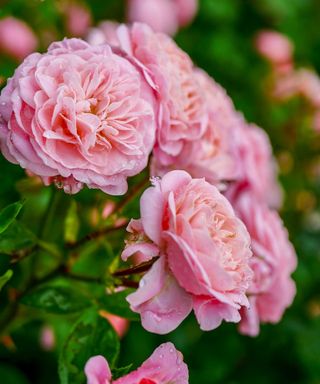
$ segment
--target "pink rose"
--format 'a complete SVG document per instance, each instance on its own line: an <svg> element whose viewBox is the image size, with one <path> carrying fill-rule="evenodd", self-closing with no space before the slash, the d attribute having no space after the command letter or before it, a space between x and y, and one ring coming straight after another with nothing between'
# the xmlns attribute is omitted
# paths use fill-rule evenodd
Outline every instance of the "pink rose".
<svg viewBox="0 0 320 384"><path fill-rule="evenodd" d="M261 201L266 203L273 208L278 208L282 202L282 193L279 185L277 181L277 166L272 153L272 148L267 134L260 128L252 124L248 124L243 120L238 129L233 132L233 139L237 148L238 182L231 184L226 194L232 205L238 194L244 190L249 190Z"/></svg>
<svg viewBox="0 0 320 384"><path fill-rule="evenodd" d="M202 330L211 330L219 326L222 320L233 322L240 322L239 310L243 306L248 306L248 301L245 295L251 280L252 272L249 266L249 260L251 256L249 236L243 223L235 217L232 207L216 188L202 179L192 179L190 175L183 171L172 171L165 175L162 180L154 180L154 186L147 189L143 194L140 201L141 219L132 221L127 229L132 234L121 257L125 260L138 252L141 260L146 261L159 256L151 268L141 280L137 291L127 297L132 310L141 314L142 325L149 331L162 334L173 331L193 309Z"/></svg>
<svg viewBox="0 0 320 384"><path fill-rule="evenodd" d="M195 74L192 62L188 55L178 48L172 39L165 35L153 32L148 26L140 24L134 24L130 29L123 25L119 28L118 33L121 48L141 63L157 86L159 105L159 125L154 152L157 163L161 166L171 166L189 144L202 136L207 126L208 116L204 92Z"/></svg>
<svg viewBox="0 0 320 384"><path fill-rule="evenodd" d="M281 220L276 212L269 209L266 205L262 204L248 194L245 193L240 196L235 204L235 208L238 215L244 222L251 236L252 244L253 256L250 261L250 265L254 273L254 277L248 292L250 307L241 310L242 319L239 327L240 332L252 336L256 336L259 332L259 322L266 322L275 323L279 322L286 308L291 305L296 292L294 282L289 275L296 269L297 260L296 255L293 247L288 239L288 234Z"/></svg>
<svg viewBox="0 0 320 384"><path fill-rule="evenodd" d="M37 48L37 38L31 28L24 22L15 18L11 17L7 17L0 20L0 50L19 60L23 59Z"/></svg>
<svg viewBox="0 0 320 384"><path fill-rule="evenodd" d="M154 31L158 32L162 32L170 35L174 35L178 28L178 18L175 3L173 0L128 0L128 22L140 22L148 24Z"/></svg>
<svg viewBox="0 0 320 384"><path fill-rule="evenodd" d="M114 53L108 45L93 47L81 40L75 39L66 40L62 42L53 43L45 54L32 54L19 67L2 92L0 98L0 136L1 150L7 159L40 176L47 185L54 182L60 187L64 187L66 192L75 193L85 184L90 188L98 188L107 193L117 195L124 194L127 189L126 177L138 174L146 167L149 155L153 146L156 127L155 118L155 100L150 80L146 81L141 70L132 61Z"/></svg>
<svg viewBox="0 0 320 384"><path fill-rule="evenodd" d="M97 27L95 28L91 28L88 33L86 39L90 44L94 45L98 45L102 44L107 43L112 46L118 46L119 42L117 34L117 30L120 24L116 22L110 21L104 21L100 23L99 23Z"/></svg>
<svg viewBox="0 0 320 384"><path fill-rule="evenodd" d="M173 169L182 169L187 171L194 177L205 177L207 181L213 184L217 184L221 181L229 181L233 180L237 177L238 169L236 165L235 152L233 141L233 132L243 123L235 109L231 100L226 93L226 91L202 70L196 69L195 74L206 98L206 103L208 114L208 119L205 132L202 137L184 146L184 149L176 159L174 164L168 167L161 167L157 162L157 158L153 158L150 174L160 176Z"/></svg>
<svg viewBox="0 0 320 384"><path fill-rule="evenodd" d="M85 367L85 371L87 378L87 384L170 384L188 384L189 380L188 367L183 361L183 357L181 353L177 351L172 343L166 343L159 346L147 360L136 370L123 377L113 381L110 369L107 361L101 356L96 356L89 359Z"/></svg>
<svg viewBox="0 0 320 384"><path fill-rule="evenodd" d="M66 19L66 27L67 31L72 35L70 36L79 37L84 36L87 32L90 26L92 21L91 16L89 9L75 2L70 2L69 4L67 3L64 10Z"/></svg>
<svg viewBox="0 0 320 384"><path fill-rule="evenodd" d="M260 32L257 37L255 42L258 52L267 59L274 65L280 65L290 63L292 62L293 49L294 49L292 42L284 35L275 31L270 31L266 30Z"/></svg>

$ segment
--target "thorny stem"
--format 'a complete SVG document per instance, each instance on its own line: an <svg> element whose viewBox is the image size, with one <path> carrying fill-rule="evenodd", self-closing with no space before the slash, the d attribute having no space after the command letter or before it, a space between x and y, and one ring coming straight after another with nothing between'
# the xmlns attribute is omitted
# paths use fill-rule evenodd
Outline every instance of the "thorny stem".
<svg viewBox="0 0 320 384"><path fill-rule="evenodd" d="M86 243L89 241L93 240L115 231L125 229L130 221L126 221L125 223L119 226L111 226L103 228L97 231L91 233L87 235L78 241L74 243L67 244L67 248L72 249L77 248Z"/></svg>
<svg viewBox="0 0 320 384"><path fill-rule="evenodd" d="M136 274L142 273L148 271L151 267L159 258L160 257L156 257L151 260L129 268L119 270L112 273L112 276L116 277L127 276L131 275Z"/></svg>
<svg viewBox="0 0 320 384"><path fill-rule="evenodd" d="M150 179L148 175L142 179L138 184L134 185L127 195L121 200L117 203L111 213L120 213L128 203L132 201L140 191L142 189L148 184Z"/></svg>
<svg viewBox="0 0 320 384"><path fill-rule="evenodd" d="M126 228L129 222L129 220L123 224L119 226L111 227L106 227L91 233L87 235L78 241L71 244L67 244L68 249L72 249L77 248L82 245L89 241L99 238L114 231ZM149 182L149 176L144 177L138 184L134 185L126 197L119 201L114 207L111 214L120 213L128 203L130 203L136 196Z"/></svg>
<svg viewBox="0 0 320 384"><path fill-rule="evenodd" d="M6 316L1 319L0 324L0 333L3 333L12 320L16 317L19 307L19 298L25 295L37 285L42 284L55 278L61 276L80 281L89 282L103 283L103 279L89 276L84 276L70 273L66 265L63 263L47 275L40 279L31 278L26 288L18 294L16 299L12 304ZM122 276L127 276L146 272L158 258L155 258L150 261L143 263L137 266L117 271L111 275L119 280L114 286L122 286L132 288L139 288L139 283ZM66 244L66 248L73 249L79 247L87 242L98 238L115 231L125 229L128 224L129 220L122 225L111 227L107 227L91 233L87 235L75 243L71 244ZM125 206L133 200L140 191L143 188L149 183L149 177L145 177L141 182L135 185L130 191L125 198L115 205L112 214L121 213ZM47 211L43 217L44 221L41 229L40 238L44 237L49 229L48 226L51 221L58 198L57 193L53 190ZM20 261L36 252L41 246L37 244L27 249L22 250L12 254L11 264L15 264Z"/></svg>

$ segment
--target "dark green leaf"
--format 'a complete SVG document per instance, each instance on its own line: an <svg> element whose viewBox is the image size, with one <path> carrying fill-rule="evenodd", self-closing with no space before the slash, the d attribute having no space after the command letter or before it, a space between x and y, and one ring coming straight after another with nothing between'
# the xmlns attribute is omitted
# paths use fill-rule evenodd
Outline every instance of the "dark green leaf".
<svg viewBox="0 0 320 384"><path fill-rule="evenodd" d="M12 276L13 275L13 271L9 269L9 270L5 271L7 272L5 273L1 276L0 277L0 291L2 288Z"/></svg>
<svg viewBox="0 0 320 384"><path fill-rule="evenodd" d="M60 286L54 286L44 285L34 289L29 293L25 295L21 298L21 302L26 305L44 310L50 313L63 314L74 313L89 307L91 304L89 300L78 292L70 287Z"/></svg>
<svg viewBox="0 0 320 384"><path fill-rule="evenodd" d="M19 213L23 205L23 202L19 201L17 202L9 205L0 211L0 234L4 232L10 225L15 219Z"/></svg>
<svg viewBox="0 0 320 384"><path fill-rule="evenodd" d="M16 367L6 364L2 363L0 366L0 371L1 383L6 384L29 384L29 382L26 378Z"/></svg>
<svg viewBox="0 0 320 384"><path fill-rule="evenodd" d="M112 368L118 356L120 347L118 338L112 326L103 318L93 311L89 311L82 316L75 325L64 345L59 356L59 372L61 384L85 383L84 367L89 358L96 355L103 355L108 361Z"/></svg>
<svg viewBox="0 0 320 384"><path fill-rule="evenodd" d="M11 254L12 252L27 248L31 248L35 244L37 239L34 234L27 229L22 223L14 222L0 237L0 252L6 254Z"/></svg>
<svg viewBox="0 0 320 384"><path fill-rule="evenodd" d="M112 379L115 380L126 375L127 374L131 371L133 364L130 364L124 367L118 368L114 368L112 371Z"/></svg>
<svg viewBox="0 0 320 384"><path fill-rule="evenodd" d="M105 295L99 298L99 302L100 308L105 310L110 313L126 318L132 321L139 321L140 318L138 314L134 313L130 308L126 298L129 294L133 292L133 290L127 289L126 290L109 295Z"/></svg>

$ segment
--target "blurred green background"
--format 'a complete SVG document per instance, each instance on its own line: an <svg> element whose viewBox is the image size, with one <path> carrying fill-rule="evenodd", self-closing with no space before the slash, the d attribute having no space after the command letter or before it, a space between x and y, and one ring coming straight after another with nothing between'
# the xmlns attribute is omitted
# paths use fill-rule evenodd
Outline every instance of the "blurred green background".
<svg viewBox="0 0 320 384"><path fill-rule="evenodd" d="M143 330L138 322L133 322L121 344L120 367L132 363L137 367L161 342L170 340L182 351L189 367L191 384L234 383L320 383L320 214L319 207L320 185L320 136L311 129L310 120L301 100L296 99L280 104L270 99L267 92L268 65L255 51L253 41L257 32L262 29L275 29L287 35L295 44L295 65L310 67L320 73L320 1L313 0L200 0L199 12L192 25L180 31L176 37L178 44L189 53L196 64L204 69L225 87L238 109L243 112L247 119L264 128L270 136L279 165L281 182L285 193L285 202L281 213L297 251L299 260L298 270L293 274L297 285L297 295L293 305L287 310L281 323L277 325L263 325L259 336L255 338L241 336L234 325L224 324L212 332L204 333L199 330L192 315L174 332L164 337L150 334ZM0 346L0 382L4 384L51 384L58 382L57 369L57 351L44 352L39 345L39 333L44 319L33 319L16 327L12 335L15 347L10 347L5 339ZM49 35L59 39L66 35L60 1L48 0L0 0L0 17L11 15L23 19L33 28L40 40L40 50L46 49ZM0 208L20 198L24 173L18 166L11 165L1 157ZM121 0L88 0L86 4L91 11L94 24L105 19L124 21L125 3ZM0 77L5 78L11 75L17 63L2 54L0 58ZM102 197L98 192L83 191L75 199L86 205L98 203ZM49 192L45 190L33 203L41 210L41 200L46 201ZM30 220L33 215L24 211L24 221ZM3 293L0 297L0 306L5 302Z"/></svg>

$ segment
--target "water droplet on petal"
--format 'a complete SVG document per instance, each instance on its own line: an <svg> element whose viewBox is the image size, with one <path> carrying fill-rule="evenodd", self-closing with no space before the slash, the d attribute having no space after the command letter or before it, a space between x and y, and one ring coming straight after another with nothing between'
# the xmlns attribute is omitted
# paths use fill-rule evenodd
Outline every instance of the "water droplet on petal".
<svg viewBox="0 0 320 384"><path fill-rule="evenodd" d="M60 180L55 180L54 182L55 186L59 189L62 189L63 187L63 182Z"/></svg>
<svg viewBox="0 0 320 384"><path fill-rule="evenodd" d="M170 350L170 353L172 353L174 352L173 348L170 348L169 352Z"/></svg>
<svg viewBox="0 0 320 384"><path fill-rule="evenodd" d="M139 287L143 288L141 287L145 286L145 280L143 278L140 280Z"/></svg>
<svg viewBox="0 0 320 384"><path fill-rule="evenodd" d="M149 179L152 185L155 186L161 181L161 177L157 176L151 176L153 177L149 177L151 178Z"/></svg>
<svg viewBox="0 0 320 384"><path fill-rule="evenodd" d="M163 355L163 354L160 354L159 358L160 357L161 360L164 356Z"/></svg>

